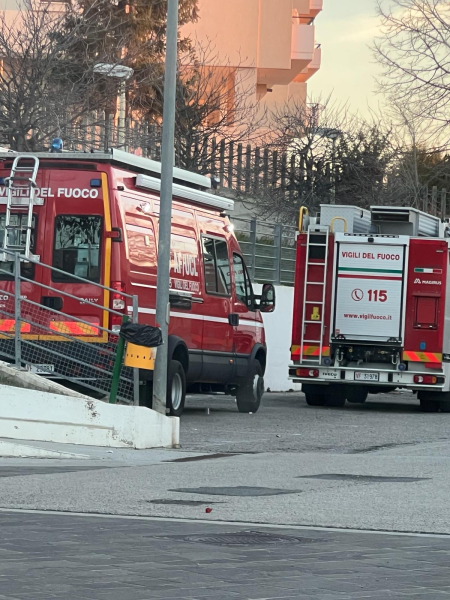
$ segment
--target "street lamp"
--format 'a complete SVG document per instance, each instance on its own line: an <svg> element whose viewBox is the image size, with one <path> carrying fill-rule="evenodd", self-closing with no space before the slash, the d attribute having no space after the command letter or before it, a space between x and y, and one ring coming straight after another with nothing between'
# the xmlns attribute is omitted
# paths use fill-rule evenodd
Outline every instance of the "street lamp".
<svg viewBox="0 0 450 600"><path fill-rule="evenodd" d="M99 63L93 67L94 73L102 74L108 77L114 77L120 81L119 100L118 140L118 145L122 148L125 144L125 127L126 105L126 81L133 75L134 71L132 68L119 64Z"/></svg>
<svg viewBox="0 0 450 600"><path fill-rule="evenodd" d="M335 163L335 159L336 145L337 141L342 134L342 131L334 128L322 128L318 127L316 130L317 135L327 138L332 140L332 186L330 203L335 205L336 201L336 186Z"/></svg>

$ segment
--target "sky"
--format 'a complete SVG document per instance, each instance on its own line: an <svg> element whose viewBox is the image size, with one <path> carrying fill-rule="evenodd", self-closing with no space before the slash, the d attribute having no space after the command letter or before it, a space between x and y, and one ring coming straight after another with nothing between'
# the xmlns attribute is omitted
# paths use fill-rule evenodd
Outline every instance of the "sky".
<svg viewBox="0 0 450 600"><path fill-rule="evenodd" d="M377 110L381 98L374 93L375 86L374 77L380 71L368 46L373 40L379 27L379 22L375 10L375 0L324 0L324 9L316 19L316 42L322 44L322 67L309 81L308 88L309 95L315 97L319 96L326 97L333 92L333 99L343 103L348 102L351 110L365 116L369 115L368 105Z"/></svg>

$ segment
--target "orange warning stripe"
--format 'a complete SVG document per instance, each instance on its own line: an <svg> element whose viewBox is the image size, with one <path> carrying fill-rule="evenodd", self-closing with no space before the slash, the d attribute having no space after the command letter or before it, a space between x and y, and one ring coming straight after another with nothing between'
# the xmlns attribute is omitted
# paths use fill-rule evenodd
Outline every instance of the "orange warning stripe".
<svg viewBox="0 0 450 600"><path fill-rule="evenodd" d="M15 332L15 319L2 319L0 322L0 332ZM29 333L31 330L31 326L29 323L21 322L20 327L20 331L24 333Z"/></svg>
<svg viewBox="0 0 450 600"><path fill-rule="evenodd" d="M62 333L76 336L80 336L99 335L99 331L98 327L80 322L68 321L52 321L49 326L51 330Z"/></svg>
<svg viewBox="0 0 450 600"><path fill-rule="evenodd" d="M419 362L438 363L442 363L442 354L440 353L409 351L403 351L403 360L406 361Z"/></svg>
<svg viewBox="0 0 450 600"><path fill-rule="evenodd" d="M302 355L305 356L319 356L320 350L320 346L310 345L304 345ZM293 345L291 348L291 355L292 359L299 358L301 354L300 351L300 346ZM330 356L330 347L322 346L322 356Z"/></svg>

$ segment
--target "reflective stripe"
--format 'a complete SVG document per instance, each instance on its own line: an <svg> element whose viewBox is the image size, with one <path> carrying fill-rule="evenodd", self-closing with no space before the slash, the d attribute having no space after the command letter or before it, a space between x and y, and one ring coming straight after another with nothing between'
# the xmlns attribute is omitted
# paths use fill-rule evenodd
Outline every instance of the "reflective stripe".
<svg viewBox="0 0 450 600"><path fill-rule="evenodd" d="M320 352L320 346L310 345L303 345L303 351L302 356L319 356ZM294 345L291 348L291 358L300 358L300 346ZM330 356L330 347L324 346L322 348L322 356Z"/></svg>
<svg viewBox="0 0 450 600"><path fill-rule="evenodd" d="M99 331L98 327L80 322L66 321L51 321L49 327L53 331L72 335L83 336L98 335Z"/></svg>
<svg viewBox="0 0 450 600"><path fill-rule="evenodd" d="M4 320L0 320L0 331L5 332L14 332L15 330L15 320L13 319L2 319ZM20 329L21 332L25 333L29 333L31 330L31 326L29 323L21 322Z"/></svg>
<svg viewBox="0 0 450 600"><path fill-rule="evenodd" d="M209 316L193 314L170 311L170 315L173 317L210 322L229 324L228 318L214 317ZM265 324L261 322L243 318L239 317L240 325L250 325L259 328L263 328ZM138 313L147 314L157 314L155 309L139 307L138 309ZM132 312L132 307L128 306L127 308L129 312Z"/></svg>
<svg viewBox="0 0 450 600"><path fill-rule="evenodd" d="M442 363L442 354L438 353L410 351L403 351L403 361L421 362L438 363Z"/></svg>

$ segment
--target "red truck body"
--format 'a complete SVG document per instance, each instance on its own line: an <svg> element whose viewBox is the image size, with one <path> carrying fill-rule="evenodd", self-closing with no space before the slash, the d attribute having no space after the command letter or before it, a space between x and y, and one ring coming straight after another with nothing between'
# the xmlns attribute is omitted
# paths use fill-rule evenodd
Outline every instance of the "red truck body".
<svg viewBox="0 0 450 600"><path fill-rule="evenodd" d="M449 336L450 310L449 243L446 226L437 219L416 210L393 207L373 207L371 213L352 207L326 207L325 218L310 222L308 230L298 234L291 356L293 364L288 371L292 379L303 384L307 402L313 405L330 405L341 406L346 402L364 402L368 394L403 388L417 392L422 406L427 410L450 407L446 402L450 401L450 343ZM336 231L335 219L348 223L339 214L346 214L353 225L353 215L360 213L364 218L366 231ZM355 228L363 226L356 220Z"/></svg>

